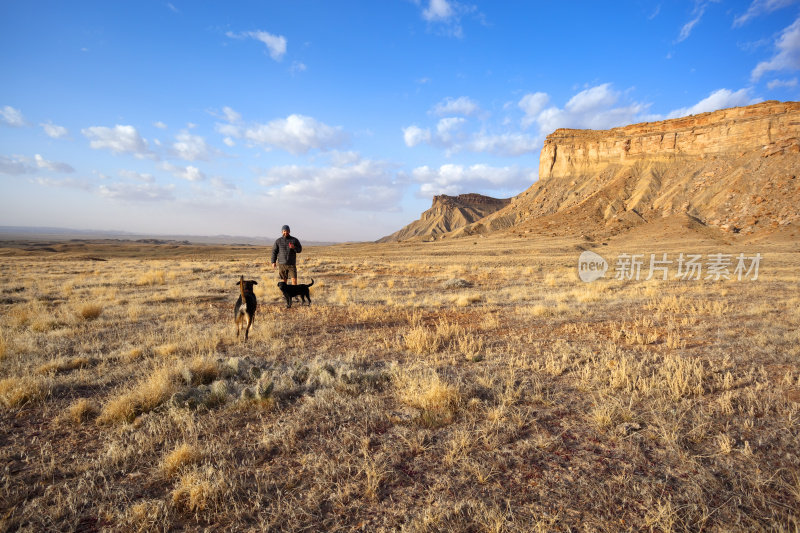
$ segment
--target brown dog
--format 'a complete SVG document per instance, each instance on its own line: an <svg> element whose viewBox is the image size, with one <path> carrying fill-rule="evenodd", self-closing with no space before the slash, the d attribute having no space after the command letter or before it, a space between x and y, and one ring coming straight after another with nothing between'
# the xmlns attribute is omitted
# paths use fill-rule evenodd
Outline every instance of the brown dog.
<svg viewBox="0 0 800 533"><path fill-rule="evenodd" d="M254 280L245 280L242 275L238 284L240 288L240 296L237 300L234 308L235 322L237 329L237 338L243 326L245 330L245 342L248 338L249 330L254 320L257 304L257 300L252 287L258 283Z"/></svg>

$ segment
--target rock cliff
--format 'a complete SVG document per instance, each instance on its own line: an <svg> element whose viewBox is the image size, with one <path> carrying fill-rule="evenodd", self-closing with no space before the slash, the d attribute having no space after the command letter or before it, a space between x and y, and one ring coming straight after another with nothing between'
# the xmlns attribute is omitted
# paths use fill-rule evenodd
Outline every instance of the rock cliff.
<svg viewBox="0 0 800 533"><path fill-rule="evenodd" d="M732 233L747 233L798 225L800 215L800 102L770 102L728 109L677 119L631 125L604 131L559 129L547 137L540 155L539 180L500 210L476 222L458 229L446 236L469 235L507 230L519 234L546 232L557 234L617 233L635 226L675 217L697 226L712 227Z"/></svg>
<svg viewBox="0 0 800 533"><path fill-rule="evenodd" d="M432 239L449 232L456 230L483 218L501 209L509 204L510 199L499 199L472 193L455 196L442 195L434 196L431 208L421 214L421 218L391 235L382 238L377 242L394 242L412 239L423 240Z"/></svg>
<svg viewBox="0 0 800 533"><path fill-rule="evenodd" d="M694 116L657 122L636 124L604 131L589 130L559 129L547 137L540 154L539 178L574 176L602 171L609 164L632 164L642 161L654 162L659 161L669 162L681 157L706 157L716 155L735 154L745 151L762 150L764 156L786 151L800 152L800 102L779 102L771 101L751 106L726 109Z"/></svg>

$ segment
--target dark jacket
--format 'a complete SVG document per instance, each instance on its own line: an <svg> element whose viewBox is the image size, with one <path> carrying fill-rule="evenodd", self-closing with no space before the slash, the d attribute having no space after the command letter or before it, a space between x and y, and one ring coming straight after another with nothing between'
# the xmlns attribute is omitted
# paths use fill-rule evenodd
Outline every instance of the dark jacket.
<svg viewBox="0 0 800 533"><path fill-rule="evenodd" d="M300 241L296 238L291 236L285 237L282 236L275 241L272 251L271 259L271 263L275 263L289 265L296 265L296 254L301 253L302 249ZM289 248L290 241L294 245L294 249Z"/></svg>

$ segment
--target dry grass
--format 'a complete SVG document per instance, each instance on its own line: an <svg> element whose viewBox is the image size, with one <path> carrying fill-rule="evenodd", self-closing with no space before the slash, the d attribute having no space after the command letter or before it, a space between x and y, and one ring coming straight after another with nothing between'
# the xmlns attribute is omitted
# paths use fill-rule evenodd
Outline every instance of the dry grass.
<svg viewBox="0 0 800 533"><path fill-rule="evenodd" d="M108 261L86 261L87 248L53 257L5 254L0 263L0 452L4 468L0 494L0 530L178 530L557 531L796 530L800 525L800 314L796 244L631 241L623 236L596 250L609 260L619 253L762 253L759 281L600 280L587 285L577 279L575 262L586 242L542 238L465 240L431 244L351 245L303 250L299 281L314 277L313 306L286 309L260 248L92 244L90 256L107 256ZM232 311L239 274L258 279L259 308L248 344L236 339ZM443 288L454 277L466 283Z"/></svg>
<svg viewBox="0 0 800 533"><path fill-rule="evenodd" d="M12 377L0 380L0 404L6 407L14 408L24 406L29 403L42 401L50 393L50 381L44 378L28 376Z"/></svg>
<svg viewBox="0 0 800 533"><path fill-rule="evenodd" d="M163 460L161 468L164 474L168 478L172 478L179 472L186 469L187 466L198 464L203 460L204 455L197 445L186 443L182 443L166 455Z"/></svg>

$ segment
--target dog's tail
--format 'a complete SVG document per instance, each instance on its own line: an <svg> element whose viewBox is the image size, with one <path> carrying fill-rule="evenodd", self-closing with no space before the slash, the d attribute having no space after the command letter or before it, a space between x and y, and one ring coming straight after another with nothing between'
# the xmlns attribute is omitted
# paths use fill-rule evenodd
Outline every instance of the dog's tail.
<svg viewBox="0 0 800 533"><path fill-rule="evenodd" d="M314 284L314 281L312 277L311 279L311 283L307 286L310 287Z"/></svg>
<svg viewBox="0 0 800 533"><path fill-rule="evenodd" d="M241 298L243 303L246 301L244 291L244 279L243 275L241 275L239 284L240 286Z"/></svg>

